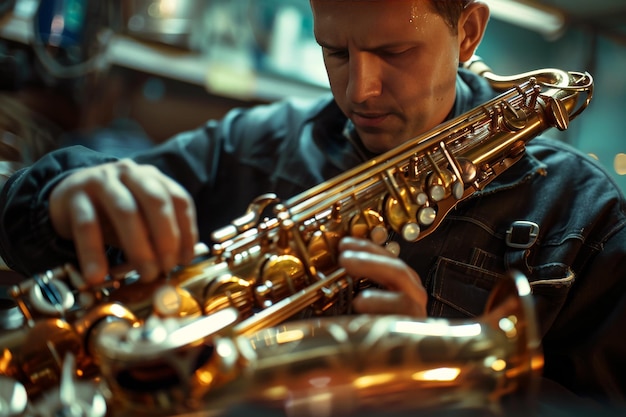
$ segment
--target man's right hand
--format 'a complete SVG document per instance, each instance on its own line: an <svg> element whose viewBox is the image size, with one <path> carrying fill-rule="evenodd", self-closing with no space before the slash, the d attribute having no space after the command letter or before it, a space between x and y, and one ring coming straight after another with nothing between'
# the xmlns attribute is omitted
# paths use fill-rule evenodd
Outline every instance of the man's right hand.
<svg viewBox="0 0 626 417"><path fill-rule="evenodd" d="M195 207L190 195L177 183L150 165L140 165L129 159L83 169L67 177L56 186L50 197L50 214L53 227L61 237L72 240L75 244L82 274L88 283L95 284L102 282L110 270L105 254L105 245L113 245L123 250L129 267L136 270L142 279L151 280L163 273L167 273L177 265L191 262L198 236Z"/></svg>

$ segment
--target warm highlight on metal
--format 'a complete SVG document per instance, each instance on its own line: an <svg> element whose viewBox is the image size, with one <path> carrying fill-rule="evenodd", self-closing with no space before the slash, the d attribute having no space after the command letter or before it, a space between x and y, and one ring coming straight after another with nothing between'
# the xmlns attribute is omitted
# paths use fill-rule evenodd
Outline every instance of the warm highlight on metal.
<svg viewBox="0 0 626 417"><path fill-rule="evenodd" d="M0 403L10 406L8 415L25 416L51 415L126 416L221 415L240 403L256 404L292 415L341 416L372 407L415 409L467 407L479 404L495 408L504 394L532 389L532 379L542 366L529 285L524 276L514 273L494 290L484 315L472 321L348 315L352 296L369 282L348 275L336 264L338 240L347 235L368 238L397 254L400 240L415 242L433 232L451 209L489 183L523 156L526 143L549 128L565 129L590 103L594 82L589 74L548 69L505 78L497 76L478 61L470 65L504 93L492 100L380 156L283 202L271 194L258 197L244 215L213 234L214 246L199 249L196 261L150 283L143 283L134 272L114 277L99 288L86 288L80 274L69 264L33 277L10 289L11 300L3 301L0 322L5 327L0 337Z"/></svg>

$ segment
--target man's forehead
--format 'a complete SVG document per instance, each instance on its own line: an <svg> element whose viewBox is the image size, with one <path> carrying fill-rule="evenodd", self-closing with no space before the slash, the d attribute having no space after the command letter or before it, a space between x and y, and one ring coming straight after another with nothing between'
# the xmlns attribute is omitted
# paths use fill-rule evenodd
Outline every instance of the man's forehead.
<svg viewBox="0 0 626 417"><path fill-rule="evenodd" d="M400 25L404 23L410 23L413 27L417 28L431 19L436 13L431 6L431 0L311 0L314 19L316 27L322 24L339 25L341 22L341 27L334 28L340 31L343 26L355 27L373 25L367 30L379 29L387 31L393 29L394 25Z"/></svg>
<svg viewBox="0 0 626 417"><path fill-rule="evenodd" d="M310 0L310 4L315 5L329 5L346 4L363 5L375 3L379 3L391 6L394 5L400 6L413 5L427 5L432 4L432 2L437 0Z"/></svg>
<svg viewBox="0 0 626 417"><path fill-rule="evenodd" d="M423 6L418 8L412 6L413 1L403 0L312 0L319 3L326 4L314 13L314 34L317 41L320 45L329 49L341 49L350 44L365 50L387 49L426 43L434 36L439 36L441 31L449 31L448 27L440 16L429 8ZM386 3L403 3L406 7L395 7L391 8L376 6L372 8L353 10L355 3L381 4ZM345 4L344 8L328 6L328 3Z"/></svg>

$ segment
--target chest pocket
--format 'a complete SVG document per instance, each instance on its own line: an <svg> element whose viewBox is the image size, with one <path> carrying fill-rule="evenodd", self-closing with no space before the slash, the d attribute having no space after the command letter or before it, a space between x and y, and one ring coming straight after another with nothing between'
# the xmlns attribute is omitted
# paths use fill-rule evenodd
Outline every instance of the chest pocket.
<svg viewBox="0 0 626 417"><path fill-rule="evenodd" d="M428 308L429 315L437 317L456 318L472 318L482 315L488 298L496 283L500 280L507 278L502 274L477 266L467 264L440 256L429 274L427 288L430 293ZM565 301L574 279L574 275L572 271L567 265L556 263L533 267L533 275L528 277L533 296L540 334L544 334L548 330Z"/></svg>
<svg viewBox="0 0 626 417"><path fill-rule="evenodd" d="M437 317L456 318L462 318L475 317L481 315L490 293L497 281L503 279L502 275L479 267L466 264L441 256L437 261L429 277L430 294L428 307L429 315Z"/></svg>

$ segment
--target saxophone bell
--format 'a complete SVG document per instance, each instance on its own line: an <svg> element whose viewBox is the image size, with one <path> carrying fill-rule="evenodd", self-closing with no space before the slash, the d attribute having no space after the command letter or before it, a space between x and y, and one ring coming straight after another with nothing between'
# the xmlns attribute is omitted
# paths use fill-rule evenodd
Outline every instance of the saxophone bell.
<svg viewBox="0 0 626 417"><path fill-rule="evenodd" d="M209 392L202 400L202 407L212 411L218 406L225 411L234 405L248 404L256 408L278 411L278 415L306 417L359 415L370 410L426 412L464 409L491 410L497 414L501 411L502 399L514 395L516 406L531 407L543 361L529 282L523 274L513 272L500 281L492 292L483 315L473 320L417 319L405 316L378 316L360 315L335 318L325 317L314 320L298 320L232 339L236 350L229 344L228 362L238 361L240 365L239 376L228 383Z"/></svg>

